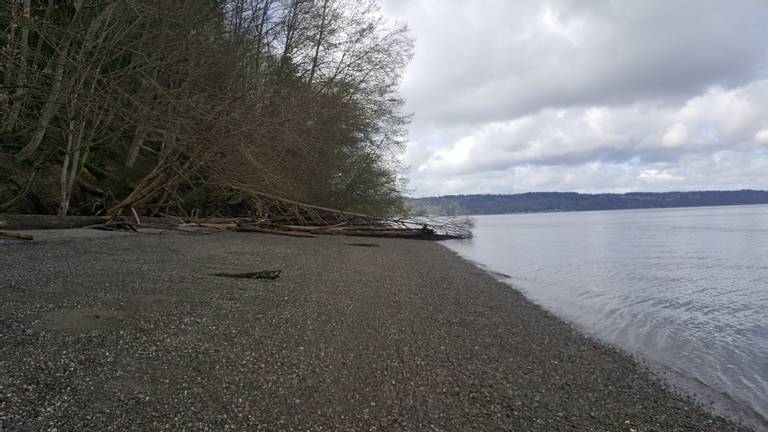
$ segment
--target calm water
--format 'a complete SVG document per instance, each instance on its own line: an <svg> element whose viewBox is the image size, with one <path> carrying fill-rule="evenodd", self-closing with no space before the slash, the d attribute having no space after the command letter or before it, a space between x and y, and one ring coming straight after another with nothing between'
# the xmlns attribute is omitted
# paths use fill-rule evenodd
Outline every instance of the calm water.
<svg viewBox="0 0 768 432"><path fill-rule="evenodd" d="M448 247L494 271L510 276L505 280L525 293L529 298L602 340L639 356L672 376L675 383L711 402L719 413L740 417L759 430L768 430L768 206L736 206L732 207L478 216L474 239L445 242Z"/></svg>

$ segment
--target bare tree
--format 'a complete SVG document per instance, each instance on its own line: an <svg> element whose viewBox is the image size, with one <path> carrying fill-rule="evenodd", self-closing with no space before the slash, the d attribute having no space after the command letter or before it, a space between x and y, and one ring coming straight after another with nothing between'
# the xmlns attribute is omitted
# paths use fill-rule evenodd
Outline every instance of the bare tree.
<svg viewBox="0 0 768 432"><path fill-rule="evenodd" d="M3 61L3 80L14 89L6 118L32 126L14 156L20 167L56 164L58 175L58 212L71 213L81 182L104 182L103 200L112 197L110 213L130 208L144 213L225 213L242 196L267 193L318 204L385 212L397 207L400 199L394 154L402 147L407 117L401 114L402 100L396 95L400 74L410 56L412 43L404 26L385 21L372 1L336 0L186 0L159 2L152 0L76 0L61 2L24 0L6 33L5 50L16 54ZM46 19L36 20L35 13L45 14ZM82 186L89 193L101 189Z"/></svg>

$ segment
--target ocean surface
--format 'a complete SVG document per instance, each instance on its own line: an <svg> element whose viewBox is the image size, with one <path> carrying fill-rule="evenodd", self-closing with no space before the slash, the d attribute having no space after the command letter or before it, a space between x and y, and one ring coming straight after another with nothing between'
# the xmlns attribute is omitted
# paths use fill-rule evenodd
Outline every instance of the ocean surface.
<svg viewBox="0 0 768 432"><path fill-rule="evenodd" d="M443 242L448 247L494 272L529 298L592 336L637 356L668 378L671 383L696 397L720 414L740 419L756 430L768 430L768 205L746 206L477 216L473 239Z"/></svg>

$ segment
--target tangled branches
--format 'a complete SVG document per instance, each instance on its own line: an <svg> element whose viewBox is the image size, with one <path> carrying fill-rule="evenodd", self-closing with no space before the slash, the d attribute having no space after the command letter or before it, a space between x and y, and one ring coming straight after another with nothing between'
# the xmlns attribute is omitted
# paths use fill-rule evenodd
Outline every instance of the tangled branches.
<svg viewBox="0 0 768 432"><path fill-rule="evenodd" d="M396 213L402 206L395 156L402 147L408 117L401 114L402 99L396 93L402 70L410 57L412 44L404 25L385 22L372 0L183 0L171 1L139 0L13 0L0 3L0 46L5 54L0 61L0 115L4 120L0 136L0 168L17 173L9 184L31 184L22 188L0 186L0 203L10 202L9 211L69 214L119 213L130 208L142 215L163 214L208 216L247 212L238 202L257 192L332 208L381 215ZM15 196L3 196L9 189Z"/></svg>

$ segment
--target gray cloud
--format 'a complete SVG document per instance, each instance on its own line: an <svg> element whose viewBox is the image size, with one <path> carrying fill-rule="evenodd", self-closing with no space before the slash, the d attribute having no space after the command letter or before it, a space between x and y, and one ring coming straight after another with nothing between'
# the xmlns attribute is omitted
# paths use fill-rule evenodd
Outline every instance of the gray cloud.
<svg viewBox="0 0 768 432"><path fill-rule="evenodd" d="M573 1L555 0L548 3L489 0L481 2L411 1L389 0L384 3L384 12L408 22L416 38L416 55L406 75L403 91L415 116L409 147L403 161L411 166L409 175L415 196L451 192L509 192L513 190L627 190L700 189L712 187L765 187L768 175L756 171L751 178L730 175L736 162L758 167L767 158L768 138L768 5L762 0L724 2L717 0Z"/></svg>

